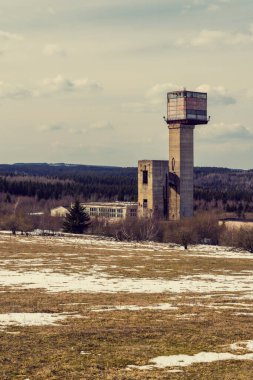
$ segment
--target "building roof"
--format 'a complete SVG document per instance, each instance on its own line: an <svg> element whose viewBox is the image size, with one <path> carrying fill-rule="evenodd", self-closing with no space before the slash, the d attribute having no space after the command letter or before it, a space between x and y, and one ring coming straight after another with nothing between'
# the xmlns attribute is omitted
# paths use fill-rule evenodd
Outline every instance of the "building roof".
<svg viewBox="0 0 253 380"><path fill-rule="evenodd" d="M247 219L231 218L222 218L224 219L220 219L219 221L224 222L235 222L248 223L252 223L253 221L253 219Z"/></svg>
<svg viewBox="0 0 253 380"><path fill-rule="evenodd" d="M129 206L138 206L138 203L136 202L82 202L82 205L90 207L119 207L123 208Z"/></svg>
<svg viewBox="0 0 253 380"><path fill-rule="evenodd" d="M58 210L68 210L68 207L66 206L58 206L56 207L51 209L51 211Z"/></svg>

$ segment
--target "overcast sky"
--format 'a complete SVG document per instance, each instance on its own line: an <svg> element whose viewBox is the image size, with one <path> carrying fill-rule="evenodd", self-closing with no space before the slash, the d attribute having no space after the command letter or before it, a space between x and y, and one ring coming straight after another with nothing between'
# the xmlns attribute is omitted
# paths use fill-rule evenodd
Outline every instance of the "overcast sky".
<svg viewBox="0 0 253 380"><path fill-rule="evenodd" d="M183 88L205 90L209 95L210 125L195 127L195 166L221 166L253 169L253 0L50 0L0 0L0 116L1 132L0 163L29 162L58 162L105 165L136 166L138 159L168 159L168 130L162 118L166 113L166 91Z"/></svg>

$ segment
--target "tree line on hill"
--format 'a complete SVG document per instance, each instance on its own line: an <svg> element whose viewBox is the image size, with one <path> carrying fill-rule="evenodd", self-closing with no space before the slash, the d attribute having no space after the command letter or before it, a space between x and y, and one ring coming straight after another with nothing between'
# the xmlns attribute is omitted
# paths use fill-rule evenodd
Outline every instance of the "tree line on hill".
<svg viewBox="0 0 253 380"><path fill-rule="evenodd" d="M8 200L12 200L20 196L33 198L39 203L41 200L62 201L69 198L75 199L79 198L83 201L137 201L137 168L106 167L100 166L71 165L59 164L52 165L48 164L15 164L13 165L0 165L0 193L6 194ZM246 171L222 168L194 168L194 190L195 210L210 210L215 209L229 213L234 212L240 215L249 212L253 212L253 170Z"/></svg>

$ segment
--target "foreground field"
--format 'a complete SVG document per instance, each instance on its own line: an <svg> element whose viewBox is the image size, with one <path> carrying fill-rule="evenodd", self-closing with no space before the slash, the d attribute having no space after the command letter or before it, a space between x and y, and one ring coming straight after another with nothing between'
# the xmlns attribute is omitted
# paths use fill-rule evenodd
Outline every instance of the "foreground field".
<svg viewBox="0 0 253 380"><path fill-rule="evenodd" d="M0 379L42 380L47 379L120 379L223 379L253 379L253 332L252 328L253 312L253 255L214 247L199 246L185 250L164 244L147 244L121 243L89 237L81 238L49 238L0 236Z"/></svg>

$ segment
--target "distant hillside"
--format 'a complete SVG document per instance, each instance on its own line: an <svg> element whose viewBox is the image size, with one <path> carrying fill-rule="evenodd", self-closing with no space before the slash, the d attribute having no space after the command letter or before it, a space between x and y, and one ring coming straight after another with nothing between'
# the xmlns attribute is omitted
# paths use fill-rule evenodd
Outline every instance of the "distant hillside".
<svg viewBox="0 0 253 380"><path fill-rule="evenodd" d="M208 209L210 204L213 207L229 212L237 212L235 211L244 212L253 211L253 170L243 170L220 168L195 168L194 173L194 180L195 188L194 195L195 201L198 206L202 205L201 208Z"/></svg>
<svg viewBox="0 0 253 380"><path fill-rule="evenodd" d="M118 175L131 176L137 173L137 168L128 168L109 166L96 166L88 165L70 164L58 163L54 164L42 163L17 163L13 164L0 164L0 175L5 174L15 174L24 175L43 176L65 178L72 178L76 176L79 177L83 175L85 176L90 174L107 175L113 175L120 176Z"/></svg>
<svg viewBox="0 0 253 380"><path fill-rule="evenodd" d="M7 193L14 195L32 196L38 199L60 199L66 196L70 196L74 198L80 198L83 200L90 200L94 201L99 200L136 200L137 196L137 168L129 168L101 166L58 164L34 163L29 164L19 163L11 165L0 165L0 192Z"/></svg>
<svg viewBox="0 0 253 380"><path fill-rule="evenodd" d="M137 200L137 167L131 167L96 166L86 165L76 165L60 163L58 164L36 163L18 163L12 165L0 164L0 192L12 195L18 195L34 197L38 199L55 199L59 200L67 196L73 197L78 197L86 201L90 200L94 201L99 200L128 200L132 201ZM247 211L253 211L253 170L245 170L211 167L196 167L194 170L194 187L195 208L205 209L216 208L229 212L238 210Z"/></svg>

